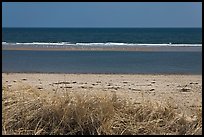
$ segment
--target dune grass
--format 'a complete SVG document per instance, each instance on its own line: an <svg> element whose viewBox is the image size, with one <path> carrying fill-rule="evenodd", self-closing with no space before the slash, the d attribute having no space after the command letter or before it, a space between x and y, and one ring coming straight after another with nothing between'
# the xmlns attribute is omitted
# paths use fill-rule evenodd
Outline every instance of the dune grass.
<svg viewBox="0 0 204 137"><path fill-rule="evenodd" d="M202 110L199 108L194 117L187 116L184 112L180 113L175 108L173 103L163 103L161 104L155 101L144 101L140 103L123 98L118 96L116 92L80 92L55 92L39 90L29 86L20 87L15 90L12 90L4 86L2 88L2 130L3 134L11 134L15 135L19 134L32 135L124 135L155 134L162 135L173 134L177 135L192 134L196 134L202 127Z"/></svg>

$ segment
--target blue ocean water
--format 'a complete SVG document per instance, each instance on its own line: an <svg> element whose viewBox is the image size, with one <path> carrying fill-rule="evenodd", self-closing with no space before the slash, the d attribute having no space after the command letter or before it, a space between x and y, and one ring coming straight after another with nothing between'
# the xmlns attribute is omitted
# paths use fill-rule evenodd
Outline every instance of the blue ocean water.
<svg viewBox="0 0 204 137"><path fill-rule="evenodd" d="M16 45L14 46L22 45L30 45L28 46L36 45L40 45L40 46L44 45L71 46L88 46L92 45L97 46L137 46L141 44L147 46L153 44L157 45L162 44L167 44L171 43L170 47L171 46L201 46L202 42L202 28L2 28L2 45Z"/></svg>
<svg viewBox="0 0 204 137"><path fill-rule="evenodd" d="M125 73L123 74L131 73L144 74L142 73L153 74L202 74L202 52L141 52L119 51L21 51L3 50L2 55L3 58L2 63L2 72L41 72L66 73Z"/></svg>
<svg viewBox="0 0 204 137"><path fill-rule="evenodd" d="M157 73L202 74L202 51L196 52L142 52L136 51L132 52L128 51L32 51L10 50L2 50L2 72L43 72L66 73L151 73L149 74ZM16 47L23 46L43 46L47 47L54 46L58 47L65 46L71 46L75 47L80 46L97 46L108 47L115 46L113 47L130 46L183 46L188 47L197 46L202 47L202 28L3 28L2 33L2 47L12 46Z"/></svg>

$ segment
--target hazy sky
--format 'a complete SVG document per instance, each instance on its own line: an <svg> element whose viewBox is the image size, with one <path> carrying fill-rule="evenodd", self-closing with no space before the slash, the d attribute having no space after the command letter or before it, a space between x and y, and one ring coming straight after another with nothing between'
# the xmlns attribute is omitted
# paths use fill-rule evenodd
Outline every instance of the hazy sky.
<svg viewBox="0 0 204 137"><path fill-rule="evenodd" d="M202 2L58 2L60 3L54 2L3 2L2 7L2 27L202 27Z"/></svg>

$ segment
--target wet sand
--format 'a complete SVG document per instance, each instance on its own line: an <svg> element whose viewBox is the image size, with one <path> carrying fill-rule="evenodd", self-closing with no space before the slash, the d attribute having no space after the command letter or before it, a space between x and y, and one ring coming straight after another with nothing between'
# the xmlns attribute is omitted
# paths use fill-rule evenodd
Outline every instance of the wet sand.
<svg viewBox="0 0 204 137"><path fill-rule="evenodd" d="M129 47L50 47L28 47L30 46L20 47L9 46L5 47L5 46L1 48L4 50L38 50L57 51L188 51L186 52L190 51L190 52L194 51L199 52L197 51L202 51L202 47L196 46L187 46L189 47L182 46L178 47L180 46L175 47L177 46L150 46L144 47L146 46Z"/></svg>

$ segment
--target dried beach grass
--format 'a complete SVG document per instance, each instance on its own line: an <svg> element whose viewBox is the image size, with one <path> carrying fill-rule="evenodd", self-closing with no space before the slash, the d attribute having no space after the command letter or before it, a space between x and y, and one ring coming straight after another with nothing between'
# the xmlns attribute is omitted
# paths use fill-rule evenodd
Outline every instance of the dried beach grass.
<svg viewBox="0 0 204 137"><path fill-rule="evenodd" d="M155 101L146 101L139 103L117 96L116 92L103 92L99 93L89 92L52 92L35 89L35 88L28 86L21 87L14 91L4 86L2 89L3 96L2 97L2 129L4 134L23 135L21 134L30 135L123 135L156 134L160 135L173 134L177 135L194 134L201 134L197 132L202 128L202 110L200 109L196 112L194 117L188 116L183 113L179 113L175 109L172 103L161 104Z"/></svg>

